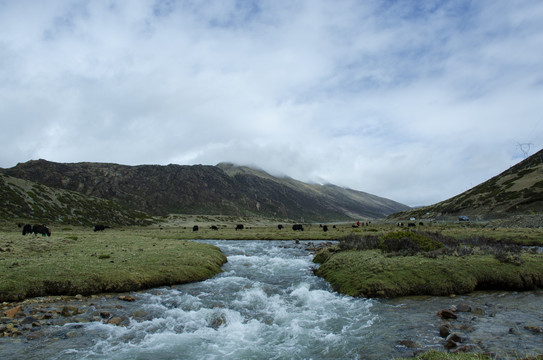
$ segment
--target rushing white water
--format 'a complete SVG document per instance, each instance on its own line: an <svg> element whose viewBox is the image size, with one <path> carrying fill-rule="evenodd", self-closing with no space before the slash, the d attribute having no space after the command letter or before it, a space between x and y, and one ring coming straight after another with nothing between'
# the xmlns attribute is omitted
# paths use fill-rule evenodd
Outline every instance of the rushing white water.
<svg viewBox="0 0 543 360"><path fill-rule="evenodd" d="M169 359L178 356L188 359L224 359L344 358L357 358L345 346L350 340L358 344L362 330L372 325L375 315L370 312L371 301L357 301L331 293L324 282L311 273L311 255L299 249L282 247L280 242L222 242L218 244L228 256L228 262L224 267L224 273L208 281L189 285L156 294L149 293L145 294L146 310L153 315L154 320L133 324L122 336L114 335L104 340L103 348L96 348L97 352L103 354L105 349L114 350L113 359L142 358L153 355L157 358ZM131 347L127 347L124 341L114 343L114 339L139 334L146 334Z"/></svg>
<svg viewBox="0 0 543 360"><path fill-rule="evenodd" d="M313 275L312 255L291 241L213 241L208 242L219 246L229 259L221 274L207 281L168 288L160 288L136 294L137 302L123 304L122 312L131 318L128 326L117 326L96 322L81 324L69 324L50 330L51 334L38 341L11 343L9 350L0 348L0 356L33 359L240 359L382 359L412 355L413 351L397 341L402 340L416 341L419 349L443 349L443 339L439 338L437 328L441 322L435 315L436 311L451 305L449 298L429 298L380 301L348 297L332 292L325 281ZM485 338L496 338L498 333L508 342L507 334L512 325L505 320L505 324L477 328L478 332L491 331ZM532 341L523 335L522 346L538 348L541 340L535 337ZM475 295L470 298L471 304L488 303L488 295ZM540 293L531 293L530 304L539 304ZM534 314L541 311L541 305L532 305ZM510 344L517 355L520 344ZM498 349L503 352L507 347L492 345Z"/></svg>

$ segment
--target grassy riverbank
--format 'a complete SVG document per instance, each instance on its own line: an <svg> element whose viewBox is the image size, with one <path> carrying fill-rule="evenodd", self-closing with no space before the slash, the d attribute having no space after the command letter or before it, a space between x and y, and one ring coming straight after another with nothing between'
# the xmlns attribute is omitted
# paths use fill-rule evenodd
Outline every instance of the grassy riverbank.
<svg viewBox="0 0 543 360"><path fill-rule="evenodd" d="M425 257L421 255L387 257L378 250L346 251L332 254L315 273L330 282L334 290L351 296L370 297L396 297L414 295L427 295L440 296L454 294L463 294L484 289L525 290L543 286L543 257L539 255L526 253L521 256L525 263L518 265L507 263L502 263L491 255L474 255L463 257L447 256L434 259Z"/></svg>
<svg viewBox="0 0 543 360"><path fill-rule="evenodd" d="M304 231L292 231L292 223L267 219L193 215L173 215L150 227L117 227L94 233L91 228L60 225L51 225L52 237L21 236L21 229L13 222L0 223L0 301L13 300L46 295L68 295L137 290L145 288L203 280L217 273L225 259L217 248L185 240L204 239L277 240L335 240L350 236L382 236L399 228L395 224L375 222L354 229L351 223L327 224L328 232L318 224L304 224ZM431 259L422 257L387 257L375 251L367 254L333 254L337 259L321 267L320 274L333 283L336 288L354 294L373 294L391 296L404 293L405 278L411 269L416 269L416 289L434 288L447 293L464 291L476 283L481 287L479 278L473 281L474 272L489 277L485 284L493 284L492 273L506 272L503 277L516 284L521 277L525 281L540 281L541 270L535 255L523 256L524 264L520 266L510 264L496 272L488 271L496 262L491 256L469 259L460 257ZM490 236L496 239L512 239L524 244L543 244L543 229L491 228L476 224L452 224L425 224L422 228L461 239ZM244 230L235 230L236 224L244 224ZM351 265L349 270L341 265L342 260ZM364 280L366 287L361 287L360 282L370 276L372 281ZM192 231L193 225L198 225L199 231ZM387 284L387 291L380 284ZM284 229L277 229L280 223Z"/></svg>
<svg viewBox="0 0 543 360"><path fill-rule="evenodd" d="M178 240L176 236L165 235L154 229L134 228L115 230L108 230L94 233L92 229L52 228L52 237L32 236L22 236L19 231L0 231L0 301L15 301L31 297L50 295L87 295L108 292L124 292L159 286L170 285L203 280L213 276L221 271L221 266L227 259L215 246L188 241Z"/></svg>
<svg viewBox="0 0 543 360"><path fill-rule="evenodd" d="M315 256L315 261L322 264L315 273L328 281L336 291L349 295L364 297L397 297L413 295L426 295L441 296L453 294L463 294L478 290L530 290L543 287L543 254L536 251L523 249L513 241L507 243L487 238L474 238L470 240L460 240L437 233L416 233L408 231L399 231L383 236L348 237L340 240L339 245L323 250Z"/></svg>

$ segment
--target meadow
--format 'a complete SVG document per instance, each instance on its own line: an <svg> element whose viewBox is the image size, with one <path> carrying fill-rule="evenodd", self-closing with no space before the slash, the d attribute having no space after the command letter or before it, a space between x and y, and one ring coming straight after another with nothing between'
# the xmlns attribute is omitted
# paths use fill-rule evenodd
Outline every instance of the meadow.
<svg viewBox="0 0 543 360"><path fill-rule="evenodd" d="M469 293L478 290L531 290L543 287L542 228L497 228L474 224L452 224L421 226L414 230L397 229L370 233L358 232L339 239L339 244L323 250L316 255L315 262L322 264L315 273L326 279L336 291L352 296L389 298L416 295L444 296Z"/></svg>
<svg viewBox="0 0 543 360"><path fill-rule="evenodd" d="M304 231L292 231L292 223L256 218L238 218L215 216L190 216L174 215L157 224L146 227L112 227L103 231L93 232L93 228L62 225L49 226L53 235L49 237L29 235L23 236L16 224L5 222L0 224L0 301L18 301L26 298L49 295L86 295L98 293L132 291L158 286L178 284L206 279L220 272L221 266L226 260L218 248L192 241L200 239L279 240L336 240L349 236L382 236L398 229L396 224L377 222L354 228L352 223L320 224L304 224ZM507 239L530 245L543 245L543 229L488 228L483 225L450 223L420 225L418 230L441 233L461 239L473 237L486 237L498 240ZM416 267L425 262L442 263L438 268L453 269L447 258L439 260L413 257L387 258L378 253L351 253L349 263L364 263L363 259L370 257L379 264L375 269L359 268L363 273L377 269L379 276L388 276L387 268L402 267ZM244 224L244 230L235 230L237 224ZM527 255L525 266L531 265L531 258ZM482 257L480 263L485 267L488 260ZM198 225L198 231L193 231L193 225ZM324 231L322 225L326 225L329 231ZM278 229L279 224L283 225L284 229ZM218 230L212 230L211 226L216 226ZM456 272L448 272L458 277ZM358 275L343 274L348 277ZM516 271L519 267L511 267Z"/></svg>
<svg viewBox="0 0 543 360"><path fill-rule="evenodd" d="M443 223L425 224L414 229L399 228L396 223L376 222L354 228L352 223L304 224L304 231L292 231L292 224L286 221L248 218L173 215L149 227L113 227L95 233L91 227L81 227L57 224L50 226L52 236L21 235L21 228L12 222L0 222L0 302L16 302L25 299L50 295L85 295L124 292L204 280L218 274L226 259L217 247L190 240L206 239L277 240L342 240L315 257L322 264L316 273L328 280L336 291L357 296L392 297L415 293L446 295L470 292L483 278L489 288L504 283L520 290L528 281L541 281L543 273L542 253L522 251L522 264L498 260L495 255L476 252L469 254L442 253L432 257L422 254L388 254L378 249L340 249L340 245L350 238L366 238L381 239L388 234L403 231L436 234L463 242L477 242L515 243L520 245L543 246L543 229L494 227L487 224ZM432 351L419 355L416 359L490 359L494 357L480 354L449 354ZM244 230L235 230L237 224L244 224ZM15 305L4 303L5 310ZM193 225L198 225L198 231L193 231ZM327 225L329 231L324 231L322 225Z"/></svg>
<svg viewBox="0 0 543 360"><path fill-rule="evenodd" d="M0 231L0 301L18 301L32 297L51 295L86 295L110 292L125 292L160 286L179 284L207 279L220 272L226 258L218 248L200 243L182 240L172 234L167 235L157 229L136 228L108 229L98 232L93 232L92 228L51 227L52 236L23 235L18 231Z"/></svg>

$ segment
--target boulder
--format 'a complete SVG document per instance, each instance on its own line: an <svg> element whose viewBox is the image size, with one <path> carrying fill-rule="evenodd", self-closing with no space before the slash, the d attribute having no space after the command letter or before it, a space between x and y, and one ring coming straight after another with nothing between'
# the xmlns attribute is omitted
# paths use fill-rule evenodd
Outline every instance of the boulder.
<svg viewBox="0 0 543 360"><path fill-rule="evenodd" d="M481 316L485 314L485 310L479 307L480 308L476 308L472 310L472 313L475 315Z"/></svg>
<svg viewBox="0 0 543 360"><path fill-rule="evenodd" d="M119 296L118 299L123 301L130 302L134 302L135 300L135 298L129 295L121 295L123 296Z"/></svg>
<svg viewBox="0 0 543 360"><path fill-rule="evenodd" d="M530 325L526 325L528 326L524 326L524 329L529 331L535 334L539 334L543 333L543 328L541 327Z"/></svg>
<svg viewBox="0 0 543 360"><path fill-rule="evenodd" d="M439 333L442 338L447 338L450 334L450 329L448 325L441 325L439 328Z"/></svg>
<svg viewBox="0 0 543 360"><path fill-rule="evenodd" d="M37 318L36 318L32 316L27 316L29 317L25 317L21 322L21 324L25 325L26 324L32 324L38 321Z"/></svg>
<svg viewBox="0 0 543 360"><path fill-rule="evenodd" d="M417 343L413 341L409 340L401 340L397 341L398 346L399 345L404 346L409 349L416 348L420 347L421 346Z"/></svg>
<svg viewBox="0 0 543 360"><path fill-rule="evenodd" d="M110 319L105 323L118 326L121 324L122 320L122 318L120 317L114 317Z"/></svg>
<svg viewBox="0 0 543 360"><path fill-rule="evenodd" d="M101 318L106 319L107 319L111 317L111 313L107 311L101 311L100 314L99 314Z"/></svg>
<svg viewBox="0 0 543 360"><path fill-rule="evenodd" d="M467 305L469 304L462 303L456 306L456 311L459 312L471 312L472 310L471 306Z"/></svg>
<svg viewBox="0 0 543 360"><path fill-rule="evenodd" d="M17 306L8 310L4 312L4 315L9 318L13 318L18 312L22 311L22 306L20 305Z"/></svg>
<svg viewBox="0 0 543 360"><path fill-rule="evenodd" d="M459 344L453 340L449 339L447 339L445 345L443 346L447 349L453 349L457 347L458 347Z"/></svg>
<svg viewBox="0 0 543 360"><path fill-rule="evenodd" d="M66 317L70 317L78 314L78 308L74 306L69 305L65 305L67 306L64 306L60 313L62 316Z"/></svg>
<svg viewBox="0 0 543 360"><path fill-rule="evenodd" d="M445 309L440 311L437 313L437 316L439 316L443 319L457 319L457 315L451 310L449 309Z"/></svg>
<svg viewBox="0 0 543 360"><path fill-rule="evenodd" d="M464 341L462 339L458 334L454 333L448 336L447 340L451 340L457 343L460 343Z"/></svg>

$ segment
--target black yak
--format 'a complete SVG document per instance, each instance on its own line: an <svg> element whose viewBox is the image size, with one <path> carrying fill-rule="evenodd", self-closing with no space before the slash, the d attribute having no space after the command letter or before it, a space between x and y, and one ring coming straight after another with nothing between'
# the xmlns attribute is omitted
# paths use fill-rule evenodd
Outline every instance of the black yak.
<svg viewBox="0 0 543 360"><path fill-rule="evenodd" d="M32 233L34 233L34 235L40 234L43 236L51 236L51 233L49 229L44 225L39 225L37 224L32 227Z"/></svg>
<svg viewBox="0 0 543 360"><path fill-rule="evenodd" d="M26 224L23 226L22 235L24 235L31 234L32 232L32 225L28 224Z"/></svg>
<svg viewBox="0 0 543 360"><path fill-rule="evenodd" d="M100 224L96 224L98 225L95 225L93 230L94 232L101 231L105 230L106 229L111 227Z"/></svg>

